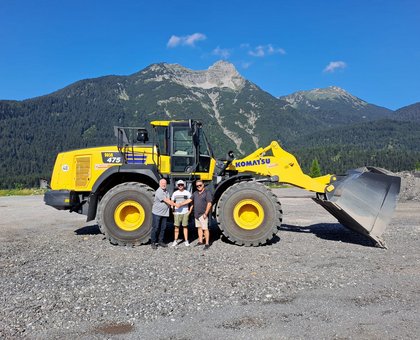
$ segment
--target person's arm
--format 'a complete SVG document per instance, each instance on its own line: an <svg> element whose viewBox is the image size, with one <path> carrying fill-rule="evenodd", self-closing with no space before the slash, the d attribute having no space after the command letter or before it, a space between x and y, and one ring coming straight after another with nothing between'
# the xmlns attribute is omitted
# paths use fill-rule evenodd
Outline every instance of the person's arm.
<svg viewBox="0 0 420 340"><path fill-rule="evenodd" d="M157 197L160 202L164 202L170 206L176 206L176 205L169 197L169 195L167 195L162 191L160 192L158 188L158 191L156 193Z"/></svg>
<svg viewBox="0 0 420 340"><path fill-rule="evenodd" d="M171 201L172 201L176 204L175 196L175 192L174 192L171 197ZM176 206L171 206L172 210L176 210L174 209L178 208L177 204Z"/></svg>
<svg viewBox="0 0 420 340"><path fill-rule="evenodd" d="M203 215L204 218L206 218L208 217L211 210L212 204L212 195L208 192L206 193L206 197L207 203L205 213Z"/></svg>
<svg viewBox="0 0 420 340"><path fill-rule="evenodd" d="M180 203L178 203L178 207L180 207L188 204L192 202L192 199L190 198Z"/></svg>
<svg viewBox="0 0 420 340"><path fill-rule="evenodd" d="M177 207L177 204L167 197L166 196L163 200L163 202L164 202L169 205L172 206Z"/></svg>
<svg viewBox="0 0 420 340"><path fill-rule="evenodd" d="M209 215L211 208L212 204L211 202L207 202L207 204L205 212L202 216L205 218L207 218Z"/></svg>

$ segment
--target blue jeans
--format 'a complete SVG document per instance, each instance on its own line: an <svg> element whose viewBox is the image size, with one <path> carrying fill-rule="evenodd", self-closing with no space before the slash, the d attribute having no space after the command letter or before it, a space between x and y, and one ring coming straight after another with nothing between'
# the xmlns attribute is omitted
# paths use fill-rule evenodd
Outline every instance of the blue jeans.
<svg viewBox="0 0 420 340"><path fill-rule="evenodd" d="M153 219L152 229L151 236L151 244L160 242L158 243L164 242L164 239L167 221L167 217L165 216L161 216L153 214L152 213Z"/></svg>

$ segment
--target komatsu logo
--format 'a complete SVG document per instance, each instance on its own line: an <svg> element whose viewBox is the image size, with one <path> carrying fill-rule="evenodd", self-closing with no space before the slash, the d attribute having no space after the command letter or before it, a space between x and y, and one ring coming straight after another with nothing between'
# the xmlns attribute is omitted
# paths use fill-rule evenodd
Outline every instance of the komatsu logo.
<svg viewBox="0 0 420 340"><path fill-rule="evenodd" d="M260 165L269 164L271 160L268 158L266 159L251 160L247 161L235 162L235 166L236 168L240 167L251 166Z"/></svg>

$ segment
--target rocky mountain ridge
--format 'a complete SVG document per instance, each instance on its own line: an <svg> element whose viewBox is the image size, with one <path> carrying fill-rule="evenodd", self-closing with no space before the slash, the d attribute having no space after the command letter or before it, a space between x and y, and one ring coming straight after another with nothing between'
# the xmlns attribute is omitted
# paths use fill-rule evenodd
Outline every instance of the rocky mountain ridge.
<svg viewBox="0 0 420 340"><path fill-rule="evenodd" d="M228 88L234 91L241 91L245 85L246 80L239 74L233 64L223 61L218 61L207 70L201 71L194 71L177 64L169 64L165 63L152 65L139 73L144 76L153 75L146 81L151 82L161 82L167 80L169 80L188 88L199 88L203 89L220 88Z"/></svg>
<svg viewBox="0 0 420 340"><path fill-rule="evenodd" d="M22 101L0 101L0 152L4 155L0 163L0 178L7 178L8 186L22 182L22 178L36 178L49 176L55 156L58 152L71 149L115 143L112 126L148 126L151 120L197 119L202 121L217 157L224 157L228 150L233 150L237 156L248 154L259 147L264 147L274 140L279 141L285 149L296 153L304 165L313 159L315 153L304 149L322 145L325 162L332 162L332 145L346 143L354 146L354 142L346 132L355 124L354 132L371 130L357 138L357 145L373 145L375 149L388 147L413 149L417 143L415 137L409 140L410 134L415 132L418 126L406 120L397 126L395 122L362 125L392 116L392 111L369 104L339 88L316 89L309 93L301 92L292 99L284 97L279 99L264 91L256 85L242 77L232 64L221 60L203 71L194 71L177 64L153 64L141 71L128 76L113 75L79 81L48 95ZM384 127L388 128L386 134L379 133ZM351 157L340 151L341 157Z"/></svg>
<svg viewBox="0 0 420 340"><path fill-rule="evenodd" d="M280 97L279 98L287 102L290 107L302 112L310 113L314 116L329 122L333 125L345 123L351 123L392 117L394 111L375 105L371 104L353 95L341 88L336 86L331 86L326 88L321 88L305 91L299 91L289 95Z"/></svg>
<svg viewBox="0 0 420 340"><path fill-rule="evenodd" d="M343 89L339 87L335 86L331 86L326 88L317 88L312 90L306 91L299 91L289 95L281 97L280 98L287 101L292 108L298 108L302 103L316 110L322 109L320 106L315 106L310 103L311 101L330 100L343 101L349 103L353 108L358 109L362 109L368 105L370 105L365 101L360 99L352 95Z"/></svg>

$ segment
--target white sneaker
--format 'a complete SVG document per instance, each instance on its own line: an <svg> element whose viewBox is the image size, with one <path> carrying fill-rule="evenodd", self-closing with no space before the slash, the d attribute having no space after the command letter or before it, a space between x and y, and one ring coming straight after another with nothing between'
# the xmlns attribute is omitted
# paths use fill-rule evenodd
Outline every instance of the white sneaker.
<svg viewBox="0 0 420 340"><path fill-rule="evenodd" d="M172 243L172 247L176 247L177 245L177 241L176 240Z"/></svg>
<svg viewBox="0 0 420 340"><path fill-rule="evenodd" d="M189 247L188 246L190 245L188 241L185 241L185 246Z"/></svg>

